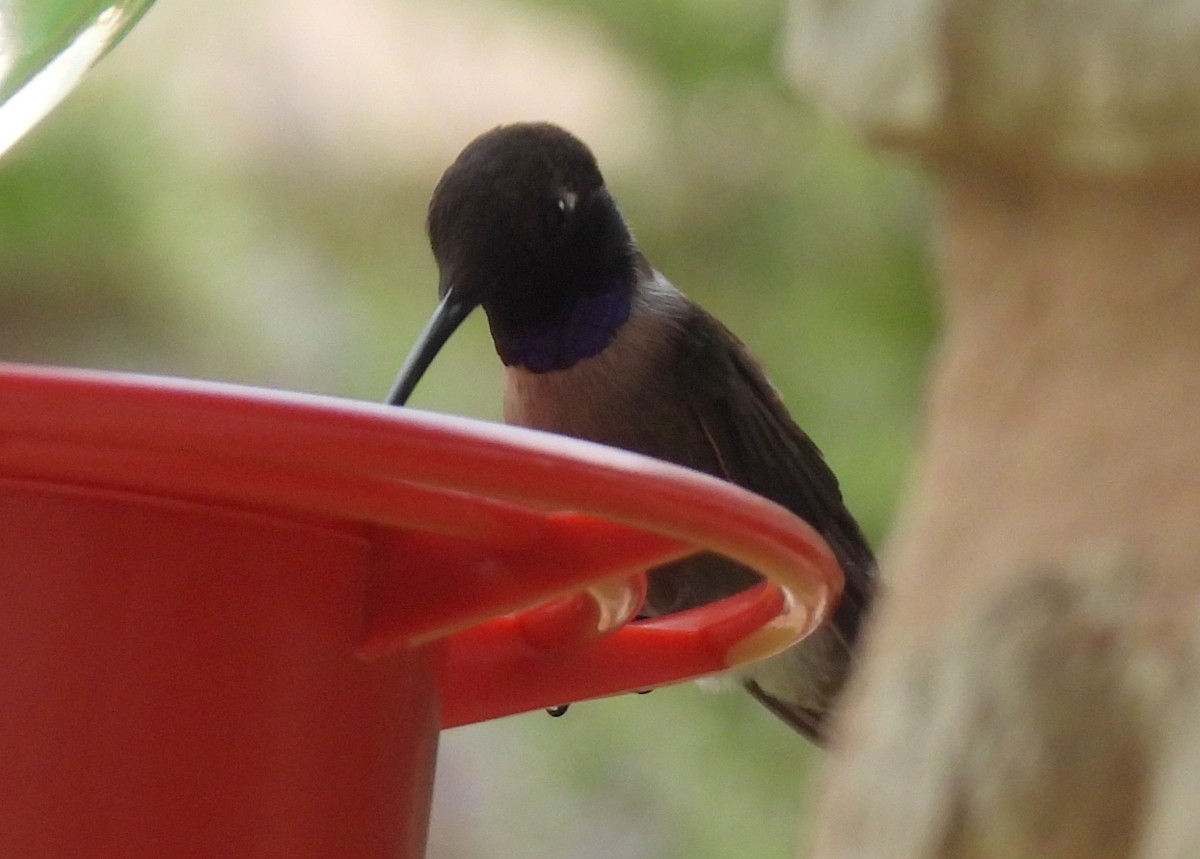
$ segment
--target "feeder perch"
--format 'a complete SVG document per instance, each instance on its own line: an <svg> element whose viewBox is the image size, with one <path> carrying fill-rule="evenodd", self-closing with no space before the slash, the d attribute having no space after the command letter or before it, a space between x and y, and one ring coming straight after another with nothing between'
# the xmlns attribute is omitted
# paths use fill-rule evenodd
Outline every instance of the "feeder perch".
<svg viewBox="0 0 1200 859"><path fill-rule="evenodd" d="M805 636L825 619L840 592L841 574L827 546L807 525L776 505L724 482L636 455L532 431L336 399L148 377L0 365L0 851L2 857L344 856L419 859L424 851L439 730L541 707L671 683L770 655ZM764 584L719 603L660 619L632 622L644 593L643 569L701 550L719 551L763 573Z"/></svg>

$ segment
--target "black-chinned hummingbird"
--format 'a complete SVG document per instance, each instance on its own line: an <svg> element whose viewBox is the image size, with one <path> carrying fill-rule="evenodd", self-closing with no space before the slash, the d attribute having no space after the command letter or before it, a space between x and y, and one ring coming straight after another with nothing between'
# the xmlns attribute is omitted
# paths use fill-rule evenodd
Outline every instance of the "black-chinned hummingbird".
<svg viewBox="0 0 1200 859"><path fill-rule="evenodd" d="M852 666L854 645L875 585L875 560L867 541L845 505L837 481L817 447L792 419L755 358L725 326L672 286L642 255L587 146L565 130L545 122L500 126L471 141L440 179L429 203L427 229L439 273L439 305L402 367L388 402L402 406L437 352L472 309L482 306L505 371L504 420L624 448L724 478L784 506L813 526L827 541L844 570L845 589L830 623L787 651L741 670L735 675L755 698L811 740L822 740L826 717ZM658 616L730 596L760 580L750 569L706 552L650 571L645 613Z"/></svg>

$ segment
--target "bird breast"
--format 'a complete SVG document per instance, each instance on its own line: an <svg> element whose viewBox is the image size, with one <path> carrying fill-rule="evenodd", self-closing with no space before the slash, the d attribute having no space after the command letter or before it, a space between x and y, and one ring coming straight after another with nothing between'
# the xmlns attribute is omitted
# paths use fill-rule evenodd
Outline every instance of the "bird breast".
<svg viewBox="0 0 1200 859"><path fill-rule="evenodd" d="M632 298L630 316L602 351L563 370L536 373L520 367L507 366L503 414L507 423L552 431L645 452L647 435L654 435L654 424L661 424L661 412L670 406L672 356L678 347L679 321L688 301L659 276L638 286Z"/></svg>

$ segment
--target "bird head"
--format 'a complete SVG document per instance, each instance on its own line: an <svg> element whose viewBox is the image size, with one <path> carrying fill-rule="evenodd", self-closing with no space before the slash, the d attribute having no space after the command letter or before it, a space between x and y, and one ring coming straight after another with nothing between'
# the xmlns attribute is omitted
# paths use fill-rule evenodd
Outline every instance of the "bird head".
<svg viewBox="0 0 1200 859"><path fill-rule="evenodd" d="M562 128L546 123L523 123L498 127L474 139L443 174L431 197L426 226L439 273L439 304L403 366L388 402L402 405L443 344L476 306L485 308L497 349L506 363L523 363L522 345L559 325L581 299L598 305L597 313L613 316L607 296L631 289L636 252L627 227L608 191L594 157L586 145ZM559 358L529 358L551 366Z"/></svg>

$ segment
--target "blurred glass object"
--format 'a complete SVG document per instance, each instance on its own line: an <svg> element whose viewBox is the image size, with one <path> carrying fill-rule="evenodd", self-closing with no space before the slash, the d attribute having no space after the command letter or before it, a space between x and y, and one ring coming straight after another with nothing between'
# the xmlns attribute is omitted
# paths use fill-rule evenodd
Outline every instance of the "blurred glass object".
<svg viewBox="0 0 1200 859"><path fill-rule="evenodd" d="M148 9L153 0L127 0L123 2L96 2L92 0L0 0L0 156L51 110L75 87L92 65L110 49Z"/></svg>

